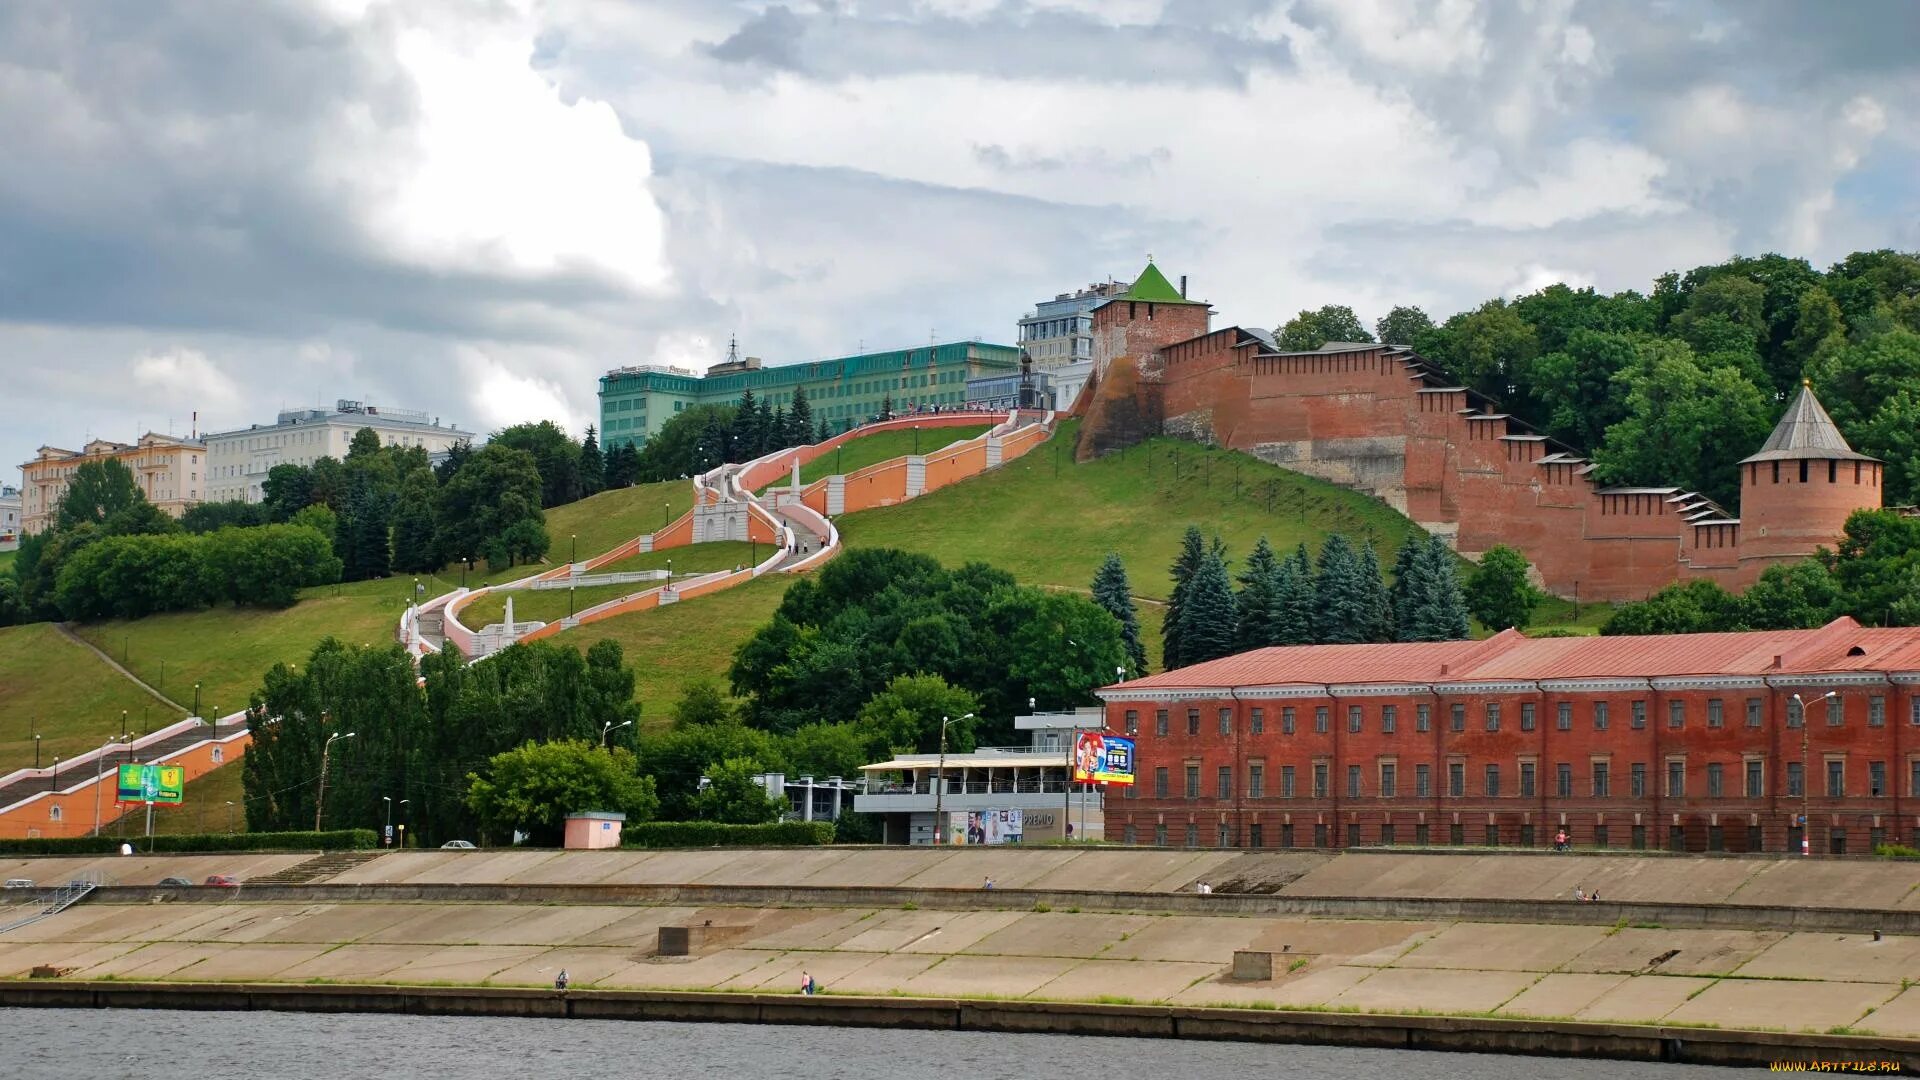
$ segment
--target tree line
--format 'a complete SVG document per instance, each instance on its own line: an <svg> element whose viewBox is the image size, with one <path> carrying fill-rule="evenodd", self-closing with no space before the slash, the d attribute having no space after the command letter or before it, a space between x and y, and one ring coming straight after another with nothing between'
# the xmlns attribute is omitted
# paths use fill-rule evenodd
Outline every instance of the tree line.
<svg viewBox="0 0 1920 1080"><path fill-rule="evenodd" d="M1659 277L1649 295L1628 289L1611 295L1559 283L1516 299L1495 298L1436 324L1419 307L1397 306L1368 330L1349 307L1334 305L1301 312L1274 332L1281 349L1315 350L1328 341L1381 342L1410 346L1454 377L1555 438L1590 454L1600 483L1681 486L1704 493L1732 512L1739 500L1737 461L1758 449L1802 379L1809 381L1854 449L1887 461L1885 497L1889 505L1920 503L1920 254L1882 250L1854 253L1820 272L1807 261L1774 254L1737 258Z"/></svg>
<svg viewBox="0 0 1920 1080"><path fill-rule="evenodd" d="M638 449L624 444L610 453L621 456L621 474L643 484L690 477L729 462L744 462L775 451L826 440L831 434L825 417L815 418L803 386L795 386L791 405L774 406L748 389L736 405L698 405L675 414Z"/></svg>

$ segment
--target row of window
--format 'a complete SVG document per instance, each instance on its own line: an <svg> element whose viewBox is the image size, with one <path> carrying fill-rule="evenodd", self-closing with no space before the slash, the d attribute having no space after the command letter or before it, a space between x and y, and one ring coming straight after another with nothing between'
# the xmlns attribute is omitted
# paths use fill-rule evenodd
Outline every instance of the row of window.
<svg viewBox="0 0 1920 1080"><path fill-rule="evenodd" d="M1471 842L1465 823L1448 824L1445 843L1461 847L1473 842L1492 847L1516 843L1522 847L1535 847L1549 832L1529 824L1503 826L1491 823L1475 827ZM1413 824L1410 837L1394 823L1381 823L1370 832L1363 822L1348 822L1345 833L1345 846L1357 847L1370 843L1389 846L1408 841L1420 846L1432 845L1433 835L1428 823ZM1728 851L1726 826L1714 824L1705 827L1706 851ZM1827 850L1836 855L1848 854L1848 831L1841 826L1828 829ZM1765 831L1761 825L1747 825L1743 852L1765 851ZM1265 848L1270 835L1261 822L1246 825L1246 847ZM1668 826L1667 848L1674 851L1688 851L1687 830L1682 824ZM1648 847L1648 830L1643 824L1631 825L1626 833L1630 849L1643 850ZM1217 847L1237 847L1230 824L1223 822L1216 824L1214 840ZM1615 835L1606 824L1593 827L1592 847L1611 848ZM1295 825L1281 822L1276 830L1279 848L1296 847ZM1313 848L1328 848L1331 830L1324 822L1311 825ZM1883 826L1868 829L1868 852L1886 845L1890 836ZM1184 825L1184 847L1200 847L1200 825L1190 822ZM1167 846L1170 837L1166 823L1154 824L1151 841L1158 846ZM1788 826L1785 850L1798 851L1801 845L1801 828ZM1138 827L1130 822L1123 827L1121 838L1127 845L1140 843Z"/></svg>
<svg viewBox="0 0 1920 1080"><path fill-rule="evenodd" d="M1370 793L1365 786L1363 765L1346 765L1345 798L1400 797L1398 762L1379 762L1377 766L1377 787ZM1503 788L1502 765L1483 765L1478 796L1498 798L1511 794L1523 798L1538 796L1536 762L1519 762L1517 791ZM1610 762L1591 762L1583 796L1602 799L1614 796ZM1761 798L1767 795L1763 760L1745 759L1742 791L1745 798ZM1688 797L1686 761L1676 759L1666 762L1664 798ZM1848 794L1844 759L1825 760L1825 797L1842 798ZM1705 797L1728 798L1725 763L1715 762L1705 765ZM1868 762L1867 795L1878 798L1889 794L1887 763ZM1573 764L1562 762L1554 767L1554 794L1562 799L1576 797ZM1467 796L1467 763L1447 763L1447 795L1458 799ZM1265 762L1248 764L1247 798L1267 798ZM1647 798L1647 764L1638 762L1629 766L1628 793L1630 798ZM1311 766L1312 798L1328 798L1330 764L1318 761ZM1805 792L1804 764L1790 761L1786 767L1787 797L1801 797ZM1412 797L1432 797L1432 765L1415 764ZM1233 796L1233 769L1225 765L1217 767L1213 798L1227 799ZM1296 765L1282 765L1279 774L1278 798L1296 798ZM1184 798L1202 798L1200 764L1186 764ZM1156 798L1169 798L1169 767L1157 766L1153 775L1153 793ZM1910 794L1920 797L1920 760L1911 761ZM1137 798L1136 785L1123 786L1124 798Z"/></svg>
<svg viewBox="0 0 1920 1080"><path fill-rule="evenodd" d="M1707 728L1725 728L1728 704L1721 698L1709 698L1705 704L1705 721ZM1501 731L1506 716L1502 702L1485 702L1481 719L1486 732ZM1846 719L1846 698L1832 696L1825 698L1825 721L1830 728L1843 725ZM1593 731L1607 731L1611 721L1610 701L1589 702L1589 718ZM1764 699L1750 696L1743 703L1745 727L1757 729L1763 726ZM1884 727L1887 709L1885 696L1875 695L1867 698L1867 726ZM1672 730L1684 730L1688 718L1686 701L1674 700L1667 702L1667 727ZM1380 733L1393 734L1398 730L1400 707L1391 704L1380 706L1378 719ZM1519 705L1518 730L1531 732L1537 728L1538 704L1526 701ZM1564 701L1555 704L1555 727L1561 731L1573 730L1575 703ZM1355 704L1346 706L1346 731L1357 734L1365 732L1365 706ZM1449 729L1457 733L1467 730L1468 706L1457 702L1449 706ZM1792 729L1804 725L1805 702L1791 697L1786 704L1786 725ZM1630 702L1629 726L1635 730L1646 727L1649 706L1644 699ZM1422 702L1414 707L1414 731L1431 731L1432 705ZM1288 706L1280 709L1280 734L1295 735L1298 718L1296 707ZM1256 706L1249 709L1248 734L1265 734L1266 709ZM1313 712L1313 732L1321 734L1329 732L1330 706L1315 706ZM1185 712L1186 735L1199 736L1202 719L1201 709L1189 707ZM1218 734L1229 737L1233 732L1233 709L1217 709ZM1155 710L1155 736L1169 735L1169 709ZM1139 711L1125 710L1125 728L1128 735L1139 734ZM1920 727L1920 695L1911 701L1910 722Z"/></svg>

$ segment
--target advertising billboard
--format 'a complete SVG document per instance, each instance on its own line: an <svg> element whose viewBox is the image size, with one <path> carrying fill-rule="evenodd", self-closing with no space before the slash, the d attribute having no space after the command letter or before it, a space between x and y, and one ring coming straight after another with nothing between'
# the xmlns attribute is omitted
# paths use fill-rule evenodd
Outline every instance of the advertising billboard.
<svg viewBox="0 0 1920 1080"><path fill-rule="evenodd" d="M1091 782L1126 785L1134 784L1134 743L1133 739L1092 732L1077 733L1074 749L1072 779L1076 782Z"/></svg>
<svg viewBox="0 0 1920 1080"><path fill-rule="evenodd" d="M183 802L184 788L184 767L177 765L123 764L117 768L117 788L116 801L122 803L164 803L177 804Z"/></svg>
<svg viewBox="0 0 1920 1080"><path fill-rule="evenodd" d="M1020 809L998 809L982 811L949 811L950 843L957 845L992 845L1021 843L1024 835L1024 812Z"/></svg>

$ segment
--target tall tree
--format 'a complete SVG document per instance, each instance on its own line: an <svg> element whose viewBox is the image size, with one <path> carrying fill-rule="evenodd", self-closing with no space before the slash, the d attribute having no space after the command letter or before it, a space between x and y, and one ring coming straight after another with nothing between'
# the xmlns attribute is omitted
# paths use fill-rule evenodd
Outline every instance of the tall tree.
<svg viewBox="0 0 1920 1080"><path fill-rule="evenodd" d="M387 576L391 572L390 511L386 501L370 482L357 485L348 499L346 512L340 518L335 546L343 562L343 579L349 581L373 579Z"/></svg>
<svg viewBox="0 0 1920 1080"><path fill-rule="evenodd" d="M1238 652L1273 645L1272 635L1275 607L1278 563L1266 538L1263 534L1258 538L1237 578L1240 587L1236 602L1235 646Z"/></svg>
<svg viewBox="0 0 1920 1080"><path fill-rule="evenodd" d="M71 475L55 516L55 527L60 530L70 530L84 523L104 526L112 517L132 510L147 502L131 470L117 459L84 462L76 467Z"/></svg>
<svg viewBox="0 0 1920 1080"><path fill-rule="evenodd" d="M1273 593L1272 622L1268 637L1272 645L1297 645L1312 644L1317 640L1316 621L1317 608L1316 583L1309 554L1303 542L1294 553L1277 565Z"/></svg>
<svg viewBox="0 0 1920 1080"><path fill-rule="evenodd" d="M446 561L439 556L435 541L434 505L437 494L435 477L431 471L423 470L410 474L402 484L393 512L392 564L397 570L410 573L426 573L435 570Z"/></svg>
<svg viewBox="0 0 1920 1080"><path fill-rule="evenodd" d="M1235 599L1225 563L1218 551L1209 549L1189 584L1181 614L1180 633L1184 664L1191 665L1234 654L1236 622Z"/></svg>
<svg viewBox="0 0 1920 1080"><path fill-rule="evenodd" d="M1420 335L1430 332L1434 327L1433 320L1418 306L1395 306L1387 315L1376 322L1375 329L1379 342L1403 346L1413 346Z"/></svg>
<svg viewBox="0 0 1920 1080"><path fill-rule="evenodd" d="M1495 545L1484 553L1478 566L1468 579L1465 590L1469 610L1487 628L1495 631L1511 628L1524 630L1531 622L1533 608L1542 594L1528 579L1530 565L1519 551L1504 545Z"/></svg>
<svg viewBox="0 0 1920 1080"><path fill-rule="evenodd" d="M271 466L263 483L263 504L271 522L282 523L291 520L294 515L311 504L312 476L308 467L289 463Z"/></svg>
<svg viewBox="0 0 1920 1080"><path fill-rule="evenodd" d="M1162 619L1163 671L1185 666L1187 662L1182 633L1183 627L1181 613L1184 607L1189 584L1205 558L1207 550L1203 537L1197 525L1189 525L1183 536L1181 549L1169 571L1172 586Z"/></svg>
<svg viewBox="0 0 1920 1080"><path fill-rule="evenodd" d="M1597 470L1607 482L1650 485L1679 484L1702 493L1729 509L1737 505L1739 489L1737 462L1760 446L1775 422L1775 405L1747 376L1727 366L1703 370L1684 342L1661 339L1641 355L1635 367L1621 375L1627 387L1628 416L1608 430L1605 443L1595 454Z"/></svg>
<svg viewBox="0 0 1920 1080"><path fill-rule="evenodd" d="M467 561L486 554L489 543L496 543L517 521L528 520L538 523L544 520L540 508L541 478L531 453L492 443L473 453L465 465L439 488L436 505L437 546L446 557Z"/></svg>
<svg viewBox="0 0 1920 1080"><path fill-rule="evenodd" d="M1470 628L1468 611L1451 550L1439 536L1429 536L1419 552L1421 593L1415 600L1417 614L1410 624L1410 634L1407 640L1422 641L1458 640L1469 636Z"/></svg>
<svg viewBox="0 0 1920 1080"><path fill-rule="evenodd" d="M791 406L788 412L788 425L786 437L786 445L791 446L807 445L813 434L813 413L803 385L795 385Z"/></svg>
<svg viewBox="0 0 1920 1080"><path fill-rule="evenodd" d="M356 430L350 440L346 461L356 461L363 458L379 454L382 447L378 433L369 427L363 427Z"/></svg>
<svg viewBox="0 0 1920 1080"><path fill-rule="evenodd" d="M589 496L606 488L605 462L599 444L595 427L590 424L586 429L585 436L581 445L579 461L579 473L582 493Z"/></svg>
<svg viewBox="0 0 1920 1080"><path fill-rule="evenodd" d="M1326 305L1316 311L1304 310L1275 331L1276 342L1282 351L1314 351L1330 341L1365 343L1374 340L1351 308L1343 305Z"/></svg>
<svg viewBox="0 0 1920 1080"><path fill-rule="evenodd" d="M1316 568L1316 605L1315 638L1321 644L1365 642L1369 640L1372 615L1369 601L1370 593L1362 577L1360 557L1343 534L1333 533L1324 542Z"/></svg>
<svg viewBox="0 0 1920 1080"><path fill-rule="evenodd" d="M552 421L514 425L494 432L488 444L526 451L532 457L541 480L541 507L548 508L576 501L581 495L580 446Z"/></svg>
<svg viewBox="0 0 1920 1080"><path fill-rule="evenodd" d="M721 449L722 461L748 461L758 456L762 451L764 435L758 401L752 390L744 390L733 418L729 445Z"/></svg>
<svg viewBox="0 0 1920 1080"><path fill-rule="evenodd" d="M1376 550L1370 541L1363 544L1359 556L1359 576L1362 589L1364 618L1363 624L1368 641L1384 642L1393 640L1393 625L1391 603Z"/></svg>
<svg viewBox="0 0 1920 1080"><path fill-rule="evenodd" d="M1422 607L1426 600L1427 585L1423 579L1427 564L1419 556L1423 546L1421 539L1411 537L1398 549L1393 572L1393 581L1389 589L1389 602L1393 623L1393 640L1402 642L1417 640L1412 629L1424 615Z"/></svg>
<svg viewBox="0 0 1920 1080"><path fill-rule="evenodd" d="M1093 579L1091 591L1093 601L1114 616L1121 626L1121 634L1127 657L1128 678L1139 678L1148 672L1147 658L1142 641L1137 611L1123 562L1118 554L1110 552Z"/></svg>

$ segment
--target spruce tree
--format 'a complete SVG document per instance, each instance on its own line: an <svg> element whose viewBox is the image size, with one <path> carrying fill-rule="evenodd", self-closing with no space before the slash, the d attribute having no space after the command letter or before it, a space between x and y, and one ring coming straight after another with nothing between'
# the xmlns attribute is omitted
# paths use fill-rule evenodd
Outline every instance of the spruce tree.
<svg viewBox="0 0 1920 1080"><path fill-rule="evenodd" d="M783 417L777 417L769 399L762 398L759 404L759 415L756 424L760 441L752 454L743 455L736 459L743 462L780 448L781 426Z"/></svg>
<svg viewBox="0 0 1920 1080"><path fill-rule="evenodd" d="M788 440L788 417L783 407L775 406L764 428L768 434L760 453L768 453L787 448L790 444Z"/></svg>
<svg viewBox="0 0 1920 1080"><path fill-rule="evenodd" d="M1419 555L1424 545L1420 540L1411 538L1398 551L1394 568L1394 580L1389 590L1389 602L1393 627L1393 641L1417 641L1412 629L1422 616L1419 605L1425 601L1424 564Z"/></svg>
<svg viewBox="0 0 1920 1080"><path fill-rule="evenodd" d="M1316 569L1315 640L1323 644L1358 643L1368 641L1370 614L1367 590L1363 579L1360 557L1342 534L1334 533L1325 540Z"/></svg>
<svg viewBox="0 0 1920 1080"><path fill-rule="evenodd" d="M1148 672L1147 659L1141 639L1138 617L1124 565L1117 553L1109 553L1092 582L1092 600L1114 616L1122 628L1122 639L1127 658L1128 678L1138 678Z"/></svg>
<svg viewBox="0 0 1920 1080"><path fill-rule="evenodd" d="M431 572L443 564L436 551L434 507L436 487L431 470L420 470L410 474L402 484L393 518L393 566L402 572L420 573Z"/></svg>
<svg viewBox="0 0 1920 1080"><path fill-rule="evenodd" d="M811 408L803 386L796 385L788 415L787 433L785 442L788 447L805 445L813 434L813 418Z"/></svg>
<svg viewBox="0 0 1920 1080"><path fill-rule="evenodd" d="M1312 565L1305 544L1300 544L1292 555L1278 563L1275 573L1268 640L1273 645L1297 645L1312 644L1315 640L1315 601L1316 591Z"/></svg>
<svg viewBox="0 0 1920 1080"><path fill-rule="evenodd" d="M1363 545L1359 564L1366 616L1366 640L1373 642L1384 642L1393 640L1391 601L1383 578L1377 552L1370 541Z"/></svg>
<svg viewBox="0 0 1920 1080"><path fill-rule="evenodd" d="M580 453L579 475L583 495L592 495L606 488L605 462L598 442L596 428L590 424L586 430Z"/></svg>
<svg viewBox="0 0 1920 1080"><path fill-rule="evenodd" d="M346 514L341 518L338 526L344 545L335 545L343 563L343 578L348 581L387 577L391 570L391 556L388 513L385 502L370 484L361 484L349 495Z"/></svg>
<svg viewBox="0 0 1920 1080"><path fill-rule="evenodd" d="M1235 652L1236 604L1225 562L1217 551L1209 550L1189 583L1181 614L1180 633L1185 663L1191 665L1231 655Z"/></svg>
<svg viewBox="0 0 1920 1080"><path fill-rule="evenodd" d="M1162 619L1163 645L1162 670L1171 670L1186 664L1181 635L1181 613L1190 581L1199 568L1207 553L1202 535L1197 526L1189 525L1183 537L1181 552L1169 569L1173 585Z"/></svg>
<svg viewBox="0 0 1920 1080"><path fill-rule="evenodd" d="M893 412L893 404L890 392L884 394L879 414L879 420L887 420L892 418Z"/></svg>
<svg viewBox="0 0 1920 1080"><path fill-rule="evenodd" d="M1414 615L1408 625L1408 640L1421 641L1459 640L1469 636L1468 613L1463 591L1455 570L1452 552L1438 536L1428 538L1415 556L1419 592L1413 597Z"/></svg>
<svg viewBox="0 0 1920 1080"><path fill-rule="evenodd" d="M722 460L746 461L759 456L762 437L761 416L755 396L750 388L744 391L732 422L730 434L730 445L722 449Z"/></svg>
<svg viewBox="0 0 1920 1080"><path fill-rule="evenodd" d="M739 421L737 416L734 423L735 432L731 434L715 413L709 413L706 426L697 443L693 458L694 469L699 472L707 471L726 461L729 444L737 439Z"/></svg>
<svg viewBox="0 0 1920 1080"><path fill-rule="evenodd" d="M831 438L828 422L824 415L818 418L815 439L816 442L824 442Z"/></svg>
<svg viewBox="0 0 1920 1080"><path fill-rule="evenodd" d="M1274 644L1272 637L1276 581L1279 564L1264 534L1258 539L1237 579L1240 587L1236 603L1236 623L1235 644L1239 652Z"/></svg>

